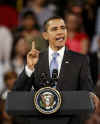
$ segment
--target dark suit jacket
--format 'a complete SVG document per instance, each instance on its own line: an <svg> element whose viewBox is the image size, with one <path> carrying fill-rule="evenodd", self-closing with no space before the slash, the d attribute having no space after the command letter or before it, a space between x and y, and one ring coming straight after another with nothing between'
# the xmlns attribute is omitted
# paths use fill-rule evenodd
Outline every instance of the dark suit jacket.
<svg viewBox="0 0 100 124"><path fill-rule="evenodd" d="M89 55L89 61L91 74L94 84L96 85L98 78L98 61L97 52L93 52L95 53L89 53L88 57Z"/></svg>
<svg viewBox="0 0 100 124"><path fill-rule="evenodd" d="M71 51L65 50L64 56L63 59L59 76L58 81L57 88L61 90L67 90L65 91L72 90L88 90L92 91L93 89L93 82L92 82L90 73L88 64L88 60L86 56L78 54ZM18 91L19 90L30 90L32 86L33 85L37 91L40 87L40 83L39 81L41 73L46 72L48 75L48 81L50 78L49 64L48 57L48 51L40 53L40 56L38 64L37 63L35 71L32 75L30 79L25 73L25 71L22 72L22 73L17 80L15 84L14 89ZM60 122L61 124L63 120L63 123L70 124L80 124L80 119L78 118L65 118L65 121L64 119L62 120L61 118L61 122L60 121L60 120L56 123ZM52 123L55 122L54 120Z"/></svg>

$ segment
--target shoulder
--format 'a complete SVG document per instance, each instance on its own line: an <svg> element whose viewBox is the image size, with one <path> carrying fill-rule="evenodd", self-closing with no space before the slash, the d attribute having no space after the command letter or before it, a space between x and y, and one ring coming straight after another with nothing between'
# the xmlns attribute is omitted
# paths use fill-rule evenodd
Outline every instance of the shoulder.
<svg viewBox="0 0 100 124"><path fill-rule="evenodd" d="M97 61L98 57L97 52L93 52L95 53L89 53L88 55L91 63L93 61L94 63L96 59Z"/></svg>
<svg viewBox="0 0 100 124"><path fill-rule="evenodd" d="M81 54L81 53L70 51L68 51L68 53L72 58L73 60L74 58L74 61L82 62L85 61L89 61L89 57L86 55Z"/></svg>
<svg viewBox="0 0 100 124"><path fill-rule="evenodd" d="M87 56L80 53L69 50L68 53L69 54L76 57L85 57Z"/></svg>
<svg viewBox="0 0 100 124"><path fill-rule="evenodd" d="M79 32L81 33L76 33L76 37L81 40L88 39L89 41L89 39L88 35L84 32Z"/></svg>

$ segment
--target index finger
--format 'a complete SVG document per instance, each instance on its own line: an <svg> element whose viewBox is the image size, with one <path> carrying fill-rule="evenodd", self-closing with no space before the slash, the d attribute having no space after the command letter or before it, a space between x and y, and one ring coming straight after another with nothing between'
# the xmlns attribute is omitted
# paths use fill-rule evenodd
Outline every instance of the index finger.
<svg viewBox="0 0 100 124"><path fill-rule="evenodd" d="M32 41L32 50L36 49L35 48L35 41Z"/></svg>

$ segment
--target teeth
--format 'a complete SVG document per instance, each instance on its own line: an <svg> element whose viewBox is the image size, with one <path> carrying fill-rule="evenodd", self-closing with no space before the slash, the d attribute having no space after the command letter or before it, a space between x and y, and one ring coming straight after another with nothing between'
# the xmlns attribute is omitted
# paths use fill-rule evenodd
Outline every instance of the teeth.
<svg viewBox="0 0 100 124"><path fill-rule="evenodd" d="M57 41L61 41L65 38L56 38Z"/></svg>

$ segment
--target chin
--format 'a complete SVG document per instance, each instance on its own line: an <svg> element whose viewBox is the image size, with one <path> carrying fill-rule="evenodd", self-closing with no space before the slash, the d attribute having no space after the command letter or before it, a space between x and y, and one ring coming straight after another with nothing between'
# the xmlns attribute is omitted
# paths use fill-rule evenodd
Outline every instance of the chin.
<svg viewBox="0 0 100 124"><path fill-rule="evenodd" d="M61 48L65 46L65 42L60 42L56 44L57 49L58 48Z"/></svg>
<svg viewBox="0 0 100 124"><path fill-rule="evenodd" d="M62 48L63 47L65 46L57 46L57 48L58 50Z"/></svg>
<svg viewBox="0 0 100 124"><path fill-rule="evenodd" d="M60 47L64 47L65 45L65 43L63 43L56 46Z"/></svg>

